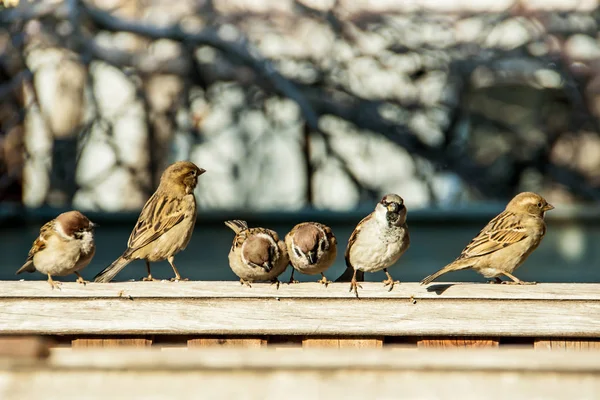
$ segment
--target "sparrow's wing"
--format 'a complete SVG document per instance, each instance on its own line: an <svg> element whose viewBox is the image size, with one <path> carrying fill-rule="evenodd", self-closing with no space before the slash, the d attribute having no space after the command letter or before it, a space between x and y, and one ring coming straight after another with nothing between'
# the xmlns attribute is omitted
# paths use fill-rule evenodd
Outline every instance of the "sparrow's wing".
<svg viewBox="0 0 600 400"><path fill-rule="evenodd" d="M466 247L462 252L458 259L477 257L485 255L507 247L511 245L519 242L527 238L527 231L520 217L511 212L504 211L489 222L482 230Z"/></svg>
<svg viewBox="0 0 600 400"><path fill-rule="evenodd" d="M167 195L154 193L152 197L147 201L129 238L128 243L129 251L134 251L147 245L155 240L182 221L186 211L186 205L180 198L172 197Z"/></svg>
<svg viewBox="0 0 600 400"><path fill-rule="evenodd" d="M36 253L44 249L46 246L47 241L53 230L55 220L51 220L42 226L40 230L40 234L35 240L28 254L28 258L27 258L26 262L31 261Z"/></svg>
<svg viewBox="0 0 600 400"><path fill-rule="evenodd" d="M372 214L369 214L369 215L362 219L356 227L352 233L349 239L348 244L346 248L345 255L346 265L349 266L351 265L349 261L349 257L352 246L354 245L360 233L362 227L366 221L372 217Z"/></svg>

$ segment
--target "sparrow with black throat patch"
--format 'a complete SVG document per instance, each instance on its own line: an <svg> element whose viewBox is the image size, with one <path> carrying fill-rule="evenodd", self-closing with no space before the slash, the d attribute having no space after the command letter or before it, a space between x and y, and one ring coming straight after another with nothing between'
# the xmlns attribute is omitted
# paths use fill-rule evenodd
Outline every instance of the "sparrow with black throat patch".
<svg viewBox="0 0 600 400"><path fill-rule="evenodd" d="M384 286L390 286L390 292L396 283L386 269L395 264L408 248L410 244L410 238L406 222L407 212L403 199L398 194L386 194L376 206L374 211L358 223L351 235L345 252L346 270L336 281L346 281L351 275L350 288L358 298L358 288L362 288L358 281L364 280L364 272L375 272L383 270L388 278L383 281Z"/></svg>

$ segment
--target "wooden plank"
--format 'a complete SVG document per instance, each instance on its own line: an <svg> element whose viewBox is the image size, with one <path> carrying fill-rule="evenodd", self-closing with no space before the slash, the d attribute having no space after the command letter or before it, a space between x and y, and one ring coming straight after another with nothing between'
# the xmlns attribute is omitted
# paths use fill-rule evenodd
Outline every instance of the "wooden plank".
<svg viewBox="0 0 600 400"><path fill-rule="evenodd" d="M383 338L314 338L305 338L302 342L302 347L305 348L379 348L383 347Z"/></svg>
<svg viewBox="0 0 600 400"><path fill-rule="evenodd" d="M86 298L119 299L128 304L134 303L136 299L147 298L157 299L170 298L263 298L276 299L295 298L344 299L358 301L353 294L348 292L348 283L332 283L324 290L323 285L313 282L304 282L294 285L280 285L279 289L269 283L256 283L250 288L233 281L193 281L171 282L167 281L153 282L121 282L104 284L90 283L84 286L73 282L64 282L61 286L62 290L52 290L45 281L2 281L0 285L0 299L45 298ZM358 294L364 299L390 299L412 301L444 299L527 300L581 300L600 301L600 284L585 284L571 283L567 284L543 283L529 286L509 285L495 285L480 283L434 283L426 287L414 282L405 282L395 286L393 291L389 292L380 282L365 282Z"/></svg>
<svg viewBox="0 0 600 400"><path fill-rule="evenodd" d="M34 337L0 337L0 357L5 358L5 357L22 358L46 358L50 353L50 341L45 338L32 336Z"/></svg>
<svg viewBox="0 0 600 400"><path fill-rule="evenodd" d="M433 338L422 339L417 342L417 347L420 348L495 348L499 347L499 339L484 339L462 338Z"/></svg>
<svg viewBox="0 0 600 400"><path fill-rule="evenodd" d="M0 334L39 335L134 335L255 336L347 336L376 337L387 336L442 337L447 336L474 337L600 338L600 284L542 284L534 286L515 286L480 284L433 285L433 292L415 283L404 283L388 293L380 283L364 283L360 300L348 293L346 284L332 284L325 290L316 283L281 286L279 290L268 284L256 284L247 289L234 282L180 282L176 283L146 282L86 285L65 284L62 291L50 290L44 282L0 282Z"/></svg>
<svg viewBox="0 0 600 400"><path fill-rule="evenodd" d="M552 340L536 340L534 344L534 348L538 350L600 350L600 340L586 340L580 339L576 340L562 339L554 339Z"/></svg>
<svg viewBox="0 0 600 400"><path fill-rule="evenodd" d="M132 347L137 348L144 347L148 347L152 345L152 340L141 338L84 338L82 339L74 339L72 342L72 348L92 348L103 347L101 348L110 347Z"/></svg>
<svg viewBox="0 0 600 400"><path fill-rule="evenodd" d="M188 340L188 347L192 348L197 347L229 347L256 348L266 346L267 342L265 339L257 338L199 338Z"/></svg>
<svg viewBox="0 0 600 400"><path fill-rule="evenodd" d="M5 399L68 398L73 392L72 382L78 382L85 390L85 399L124 398L156 398L168 388L169 397L185 398L303 399L320 397L335 398L397 398L399 386L403 397L425 399L448 398L449 388L453 399L492 399L573 398L573 392L580 399L594 399L600 391L600 359L592 352L567 353L520 350L458 350L454 351L432 350L399 353L370 349L306 349L293 352L274 351L267 348L257 349L205 348L174 353L140 349L88 350L53 353L48 362L29 365L14 365L0 362L0 391ZM290 390L290 382L301 382L302 390Z"/></svg>

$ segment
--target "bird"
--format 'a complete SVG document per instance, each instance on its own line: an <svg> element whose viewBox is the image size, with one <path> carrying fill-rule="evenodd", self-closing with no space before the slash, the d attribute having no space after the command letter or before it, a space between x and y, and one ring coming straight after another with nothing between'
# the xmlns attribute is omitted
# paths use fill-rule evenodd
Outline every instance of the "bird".
<svg viewBox="0 0 600 400"><path fill-rule="evenodd" d="M285 242L292 267L293 267L289 283L296 283L293 277L295 270L308 275L321 274L322 278L318 282L326 286L331 282L325 277L324 272L334 263L337 253L337 241L331 229L326 225L316 222L305 222L295 225L292 230L285 236Z"/></svg>
<svg viewBox="0 0 600 400"><path fill-rule="evenodd" d="M240 284L250 286L255 281L270 281L279 287L279 283L278 276L284 272L289 263L289 259L285 244L274 230L259 227L253 228L249 228L246 221L238 220L233 220L229 221L225 221L225 225L232 229L236 233L228 257L230 266L232 270L240 279Z"/></svg>
<svg viewBox="0 0 600 400"><path fill-rule="evenodd" d="M346 281L351 277L350 291L358 297L358 289L363 287L357 282L364 280L364 272L375 272L383 270L388 278L383 281L384 286L390 286L389 291L391 291L396 283L386 269L395 264L410 246L410 238L407 223L406 225L407 212L403 198L396 194L386 194L376 206L374 211L359 222L350 237L345 253L346 270L336 281Z"/></svg>
<svg viewBox="0 0 600 400"><path fill-rule="evenodd" d="M25 263L16 273L17 275L26 272L33 272L38 271L48 276L48 282L53 289L60 289L60 282L52 280L52 276L63 276L73 273L78 277L76 282L84 284L88 283L79 272L89 264L95 254L94 229L97 225L89 220L85 215L78 211L69 211L61 214L41 227L40 234L33 243Z"/></svg>
<svg viewBox="0 0 600 400"><path fill-rule="evenodd" d="M196 220L196 201L194 192L199 176L207 171L188 161L178 161L167 167L161 176L159 185L155 192L145 204L132 231L127 244L127 248L119 258L95 276L94 282L109 282L130 262L137 259L145 260L148 276L142 279L146 281L156 280L151 276L150 263L167 260L173 269L175 276L171 281L178 281L182 279L174 263L174 255L186 248L191 238Z"/></svg>
<svg viewBox="0 0 600 400"><path fill-rule="evenodd" d="M505 210L491 220L465 248L456 260L420 281L422 285L430 283L442 275L449 272L467 269L473 269L487 278L495 278L491 283L534 284L536 283L522 281L512 274L539 245L546 232L546 225L544 221L545 212L555 208L541 196L532 192L523 192L516 195L507 205ZM499 276L505 276L513 281L502 281Z"/></svg>

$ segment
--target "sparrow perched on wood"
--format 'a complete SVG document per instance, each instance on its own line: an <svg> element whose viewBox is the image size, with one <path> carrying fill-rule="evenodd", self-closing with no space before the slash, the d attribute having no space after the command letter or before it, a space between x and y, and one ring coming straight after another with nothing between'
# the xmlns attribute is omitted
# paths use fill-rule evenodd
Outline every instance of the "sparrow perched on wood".
<svg viewBox="0 0 600 400"><path fill-rule="evenodd" d="M354 290L356 297L358 297L358 289L361 285L357 282L364 280L364 272L375 272L383 270L388 278L383 281L384 286L390 286L390 292L396 283L386 269L395 264L410 245L410 241L408 229L406 222L407 210L401 197L395 194L386 194L377 205L374 211L358 223L351 235L345 253L345 259L347 268L344 274L337 279L337 281L346 281L352 275L350 291Z"/></svg>
<svg viewBox="0 0 600 400"><path fill-rule="evenodd" d="M495 278L494 283L533 284L536 282L525 282L518 279L512 274L538 246L545 235L546 227L544 220L545 212L555 208L538 194L530 192L524 192L517 195L509 202L504 211L490 221L466 247L457 259L440 270L422 280L420 284L427 284L448 272L472 268L487 278ZM502 282L498 276L507 276L512 282Z"/></svg>
<svg viewBox="0 0 600 400"><path fill-rule="evenodd" d="M51 276L63 276L73 273L77 275L77 283L87 283L78 272L89 264L95 253L94 235L93 231L96 224L92 223L85 215L78 211L70 211L61 214L41 227L39 237L35 240L29 252L26 262L15 274L38 271L48 276L48 282L52 288L60 288L60 282L54 281Z"/></svg>
<svg viewBox="0 0 600 400"><path fill-rule="evenodd" d="M174 263L174 255L186 248L191 238L196 220L196 203L194 192L199 177L205 170L188 161L180 161L171 165L163 172L158 188L144 206L128 241L128 247L120 257L96 276L94 282L109 282L130 262L137 259L145 259L148 275L144 280L153 280L150 269L150 262L168 260L176 276L171 280L180 281L181 277Z"/></svg>
<svg viewBox="0 0 600 400"><path fill-rule="evenodd" d="M234 220L230 221L226 221L225 225L232 229L236 233L228 257L230 266L233 271L240 279L240 284L250 286L253 281L270 281L279 285L277 277L283 273L289 263L289 258L284 242L280 240L278 235L275 231L263 228L248 228L247 222L240 220Z"/></svg>
<svg viewBox="0 0 600 400"><path fill-rule="evenodd" d="M326 286L330 283L324 275L324 271L328 269L334 262L337 254L337 240L329 227L320 223L314 222L305 222L297 225L286 235L285 240L286 245L291 264L293 268L290 279L290 283L298 282L293 279L294 271L295 270L308 275L321 274L322 279L318 281Z"/></svg>

